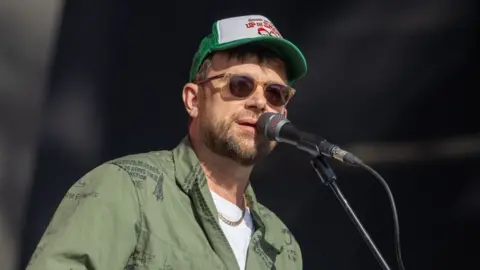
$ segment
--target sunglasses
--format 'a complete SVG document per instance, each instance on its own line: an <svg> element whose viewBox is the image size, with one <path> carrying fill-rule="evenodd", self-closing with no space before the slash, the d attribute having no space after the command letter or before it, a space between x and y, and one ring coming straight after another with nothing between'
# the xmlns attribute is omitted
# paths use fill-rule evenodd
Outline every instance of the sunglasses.
<svg viewBox="0 0 480 270"><path fill-rule="evenodd" d="M246 75L235 74L227 73L217 75L213 76L201 81L196 82L198 85L207 83L213 80L223 78L227 80L229 93L233 96L237 98L244 99L248 97L256 91L259 82L250 76ZM272 82L263 82L264 93L265 97L268 103L276 107L285 106L295 94L296 90L289 86L283 84Z"/></svg>

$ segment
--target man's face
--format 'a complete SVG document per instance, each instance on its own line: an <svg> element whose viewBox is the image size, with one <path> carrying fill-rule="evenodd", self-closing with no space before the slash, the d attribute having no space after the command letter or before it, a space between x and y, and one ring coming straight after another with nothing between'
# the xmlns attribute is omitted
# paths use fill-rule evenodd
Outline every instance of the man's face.
<svg viewBox="0 0 480 270"><path fill-rule="evenodd" d="M216 79L202 86L198 91L199 102L198 107L199 134L202 141L212 152L231 159L245 166L253 165L258 159L267 155L272 151L276 144L267 140L256 131L254 124L263 112L285 113L285 107L275 107L268 103L264 96L265 91L263 82L273 82L285 84L286 80L286 72L283 64L279 61L268 62L260 65L256 57L246 57L241 61L222 53L214 55L212 59L212 67L208 77L226 73L247 75L257 80L257 87L251 95L244 99L235 98L231 95L227 78Z"/></svg>

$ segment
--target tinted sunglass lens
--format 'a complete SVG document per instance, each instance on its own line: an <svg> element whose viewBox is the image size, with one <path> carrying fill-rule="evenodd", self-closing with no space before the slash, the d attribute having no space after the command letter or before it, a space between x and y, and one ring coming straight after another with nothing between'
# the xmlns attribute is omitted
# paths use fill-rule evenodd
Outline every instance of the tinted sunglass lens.
<svg viewBox="0 0 480 270"><path fill-rule="evenodd" d="M289 88L286 86L278 84L271 84L265 89L266 93L266 98L269 103L275 106L281 106L285 105L288 101L289 97Z"/></svg>
<svg viewBox="0 0 480 270"><path fill-rule="evenodd" d="M232 75L230 79L230 91L233 96L241 98L244 98L250 95L254 89L255 84L253 79L247 76L236 75Z"/></svg>

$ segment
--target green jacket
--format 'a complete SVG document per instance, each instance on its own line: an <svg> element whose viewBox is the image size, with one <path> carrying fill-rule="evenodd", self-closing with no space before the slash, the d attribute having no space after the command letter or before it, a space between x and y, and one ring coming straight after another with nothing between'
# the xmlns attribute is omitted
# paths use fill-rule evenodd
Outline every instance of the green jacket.
<svg viewBox="0 0 480 270"><path fill-rule="evenodd" d="M77 270L81 269L114 270L119 269L132 270L136 269L191 270L200 269L211 270L224 269L233 270L239 268L232 250L218 222L216 209L199 162L186 137L176 148L170 151L159 151L127 156L107 162L89 172L75 183L68 191L60 204L29 262L27 270ZM247 186L246 197L253 217L255 228L248 250L246 269L251 270L269 269L284 270L302 269L302 258L299 245L286 227L275 214L256 201L252 186Z"/></svg>

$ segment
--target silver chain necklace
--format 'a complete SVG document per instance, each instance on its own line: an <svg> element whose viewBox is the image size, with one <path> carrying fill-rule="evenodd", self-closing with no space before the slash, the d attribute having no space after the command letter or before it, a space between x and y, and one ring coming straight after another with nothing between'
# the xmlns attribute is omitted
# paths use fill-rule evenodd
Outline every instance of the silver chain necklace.
<svg viewBox="0 0 480 270"><path fill-rule="evenodd" d="M243 211L242 209L242 214L238 221L232 221L223 216L219 211L218 214L218 218L225 223L230 226L235 227L242 223L242 222L244 219L246 211L248 204L247 206L247 201L245 197L244 195L244 206L245 204Z"/></svg>

